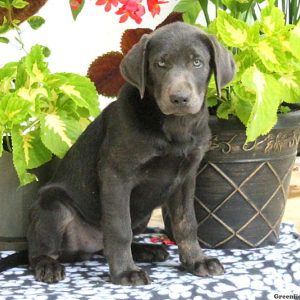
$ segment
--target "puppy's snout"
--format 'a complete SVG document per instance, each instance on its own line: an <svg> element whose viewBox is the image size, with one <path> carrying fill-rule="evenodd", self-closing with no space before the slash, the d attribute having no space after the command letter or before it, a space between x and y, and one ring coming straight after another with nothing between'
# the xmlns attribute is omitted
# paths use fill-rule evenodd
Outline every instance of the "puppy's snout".
<svg viewBox="0 0 300 300"><path fill-rule="evenodd" d="M184 93L177 93L175 94L171 94L170 97L170 102L175 105L178 105L183 106L188 104L190 100L190 94Z"/></svg>

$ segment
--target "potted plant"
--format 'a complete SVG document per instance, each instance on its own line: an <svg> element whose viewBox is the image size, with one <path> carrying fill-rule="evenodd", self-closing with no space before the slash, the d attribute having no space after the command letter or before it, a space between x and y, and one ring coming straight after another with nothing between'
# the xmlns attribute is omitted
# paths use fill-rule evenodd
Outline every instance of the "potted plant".
<svg viewBox="0 0 300 300"><path fill-rule="evenodd" d="M299 22L295 25L285 23L285 14L275 5L275 1L262 1L265 5L258 16L255 9L256 1L221 1L221 7L217 7L217 16L211 23L207 10L207 1L199 1L199 5L205 12L207 26L198 25L209 33L215 34L221 42L233 52L237 67L235 79L221 93L219 98L215 97L216 91L212 83L208 95L208 104L212 113L216 115L211 117L210 124L213 135L211 150L207 153L199 170L195 198L195 209L197 217L199 242L205 247L216 248L236 248L259 247L275 243L278 239L280 225L284 210L291 173L300 139L300 111L291 111L289 104L293 105L300 102L300 28L298 8L288 16L290 21ZM175 10L186 11L185 20L192 23L197 19L191 17L190 8L185 4L193 1L181 1ZM166 228L170 234L170 224L165 214Z"/></svg>
<svg viewBox="0 0 300 300"><path fill-rule="evenodd" d="M34 45L26 55L16 62L9 62L0 67L0 138L4 141L0 145L0 168L5 176L1 176L0 185L1 194L0 199L0 249L16 248L19 243L23 247L28 212L28 208L36 196L37 188L48 178L51 165L45 163L51 161L54 156L61 158L71 146L89 123L89 118L98 115L98 97L94 84L86 77L71 73L51 73L46 60L50 53L49 49L40 45ZM24 45L20 39L19 21L12 18L3 17L2 34L12 29L16 29L22 50ZM17 9L21 5L27 5L25 1L0 1L1 8L8 10L11 17L13 9ZM28 20L34 29L43 23L42 19L37 18ZM6 38L2 36L2 42L9 42ZM20 184L25 187L18 188Z"/></svg>
<svg viewBox="0 0 300 300"><path fill-rule="evenodd" d="M195 200L195 206L199 227L199 241L206 247L257 247L275 243L279 234L279 227L284 209L291 171L300 137L300 111L291 111L290 106L300 102L300 59L299 55L300 36L299 11L295 9L294 14L289 12L289 20L298 24L286 24L284 14L274 1L212 1L216 8L216 18L209 20L208 1L198 0L181 0L175 8L177 15L174 19L174 13L164 24L180 19L199 27L211 34L215 34L221 42L232 51L237 65L236 76L230 84L217 94L214 79L210 84L208 95L208 105L212 115L210 123L213 134L211 150L207 154L199 171ZM91 64L88 75L95 83L99 93L108 96L115 96L123 82L117 67L123 56L143 34L152 30L139 28L125 31L121 43L122 52L112 52L99 57ZM204 11L206 25L195 24L200 11ZM113 83L108 85L104 78L109 70ZM171 235L171 229L165 214L166 231ZM256 9L262 3L265 8Z"/></svg>

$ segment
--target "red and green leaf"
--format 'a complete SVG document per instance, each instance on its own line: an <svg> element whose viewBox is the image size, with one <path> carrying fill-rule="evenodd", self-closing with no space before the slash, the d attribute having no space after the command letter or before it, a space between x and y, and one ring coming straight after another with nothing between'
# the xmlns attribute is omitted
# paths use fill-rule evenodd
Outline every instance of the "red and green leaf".
<svg viewBox="0 0 300 300"><path fill-rule="evenodd" d="M76 19L82 10L83 7L85 3L85 0L69 0L69 2L72 14L74 20L76 20Z"/></svg>

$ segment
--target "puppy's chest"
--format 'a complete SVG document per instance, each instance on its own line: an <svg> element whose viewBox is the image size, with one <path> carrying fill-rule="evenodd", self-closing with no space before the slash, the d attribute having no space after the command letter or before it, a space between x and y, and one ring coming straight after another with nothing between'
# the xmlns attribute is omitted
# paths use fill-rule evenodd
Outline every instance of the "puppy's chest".
<svg viewBox="0 0 300 300"><path fill-rule="evenodd" d="M195 165L197 165L199 161L199 151L195 150L187 155L177 155L171 154L156 156L150 159L140 167L140 177L142 181L149 184L154 183L158 186L170 185L176 181L180 181L192 171Z"/></svg>

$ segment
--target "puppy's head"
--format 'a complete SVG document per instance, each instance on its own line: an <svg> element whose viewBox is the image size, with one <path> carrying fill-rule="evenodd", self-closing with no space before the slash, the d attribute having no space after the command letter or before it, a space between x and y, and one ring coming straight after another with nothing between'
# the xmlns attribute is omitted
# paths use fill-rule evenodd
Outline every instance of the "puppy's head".
<svg viewBox="0 0 300 300"><path fill-rule="evenodd" d="M235 67L234 62L230 53L218 43L214 37L206 34L196 27L179 22L164 26L148 35L144 35L141 39L128 53L124 58L121 64L121 73L126 81L138 88L142 99L146 89L156 100L158 106L162 112L167 115L176 115L181 116L189 114L195 114L199 112L205 99L208 83L212 72L214 72L216 81L217 92L220 95L222 87L233 79Z"/></svg>

